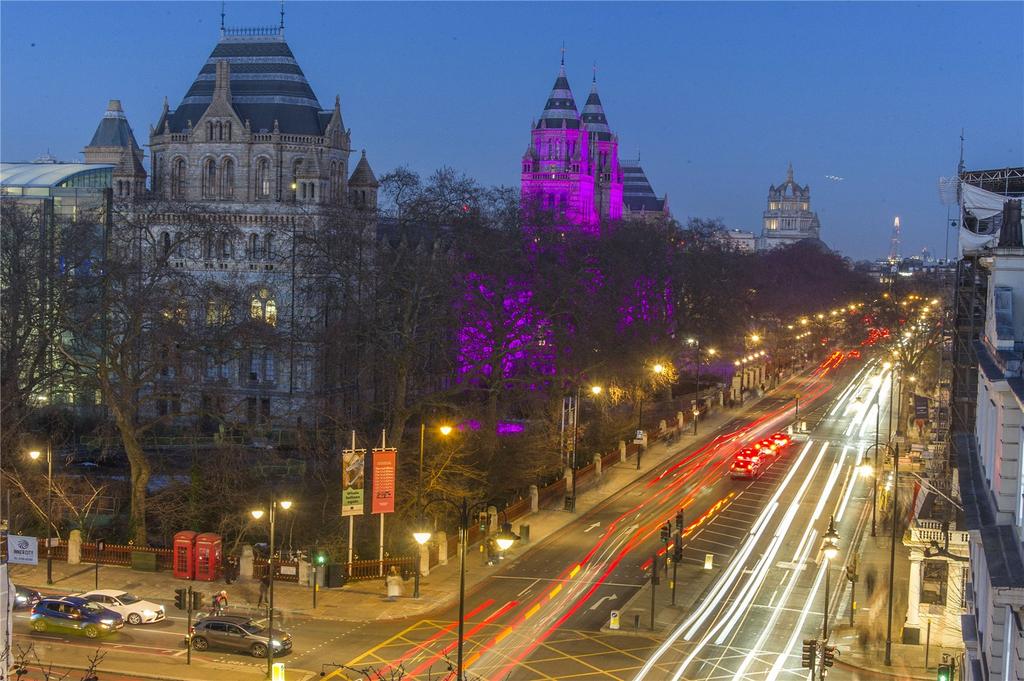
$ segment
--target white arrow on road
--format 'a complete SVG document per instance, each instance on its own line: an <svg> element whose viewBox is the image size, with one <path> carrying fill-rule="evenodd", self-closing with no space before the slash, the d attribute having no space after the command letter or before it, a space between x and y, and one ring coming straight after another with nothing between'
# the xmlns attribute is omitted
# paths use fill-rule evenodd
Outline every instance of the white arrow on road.
<svg viewBox="0 0 1024 681"><path fill-rule="evenodd" d="M591 525L587 527L584 531L586 533L593 529L594 529L600 526L600 522L596 522Z"/></svg>
<svg viewBox="0 0 1024 681"><path fill-rule="evenodd" d="M617 594L613 594L608 596L603 597L600 599L593 605L588 609L592 611L598 609L602 605L604 601L609 600L613 601L617 600Z"/></svg>

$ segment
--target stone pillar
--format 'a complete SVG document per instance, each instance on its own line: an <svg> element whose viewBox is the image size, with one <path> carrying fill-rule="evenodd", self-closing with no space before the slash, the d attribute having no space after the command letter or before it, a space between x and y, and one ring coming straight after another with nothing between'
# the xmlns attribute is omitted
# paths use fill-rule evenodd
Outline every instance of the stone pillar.
<svg viewBox="0 0 1024 681"><path fill-rule="evenodd" d="M81 563L81 551L82 539L80 530L77 529L70 531L67 550L67 563L70 565L76 565ZM40 555L45 555L45 548L40 553Z"/></svg>
<svg viewBox="0 0 1024 681"><path fill-rule="evenodd" d="M498 531L499 519L498 509L494 506L487 506L488 520L488 534L493 534Z"/></svg>
<svg viewBox="0 0 1024 681"><path fill-rule="evenodd" d="M908 588L908 605L906 621L903 633L903 643L917 644L920 640L920 608L921 574L923 555L921 551L914 549L910 551L910 568Z"/></svg>
<svg viewBox="0 0 1024 681"><path fill-rule="evenodd" d="M434 533L438 548L439 565L447 565L448 561L448 540L446 532L442 531Z"/></svg>
<svg viewBox="0 0 1024 681"><path fill-rule="evenodd" d="M678 411L676 416L677 422L677 428L681 430L684 428L685 419L682 411Z"/></svg>
<svg viewBox="0 0 1024 681"><path fill-rule="evenodd" d="M539 490L537 485L530 485L529 489L530 497L530 503L531 513L537 513L539 510Z"/></svg>
<svg viewBox="0 0 1024 681"><path fill-rule="evenodd" d="M254 560L253 547L250 545L243 545L239 565L239 578L253 578L254 570Z"/></svg>
<svg viewBox="0 0 1024 681"><path fill-rule="evenodd" d="M312 575L311 564L306 560L300 559L297 563L297 570L298 584L312 585Z"/></svg>
<svg viewBox="0 0 1024 681"><path fill-rule="evenodd" d="M663 418L659 423L659 431L660 433L664 433L667 429L667 423Z"/></svg>
<svg viewBox="0 0 1024 681"><path fill-rule="evenodd" d="M430 569L430 559L429 544L424 544L422 545L418 545L419 553L419 568L421 576L428 576Z"/></svg>
<svg viewBox="0 0 1024 681"><path fill-rule="evenodd" d="M595 469L595 475L597 480L600 480L602 473L602 460L600 454L595 453L593 456L593 462Z"/></svg>
<svg viewBox="0 0 1024 681"><path fill-rule="evenodd" d="M619 443L620 463L626 462L627 456L627 448L625 440L620 440Z"/></svg>

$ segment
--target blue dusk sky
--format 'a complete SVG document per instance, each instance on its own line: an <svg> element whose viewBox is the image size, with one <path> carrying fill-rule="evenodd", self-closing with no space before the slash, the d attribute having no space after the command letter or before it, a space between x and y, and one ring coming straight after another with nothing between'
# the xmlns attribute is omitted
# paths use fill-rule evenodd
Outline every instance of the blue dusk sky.
<svg viewBox="0 0 1024 681"><path fill-rule="evenodd" d="M560 46L565 42L568 75L580 109L586 98L595 61L601 96L623 158L639 155L657 193L668 193L675 217L720 217L730 227L758 231L769 185L784 181L787 162L793 162L797 182L809 184L825 242L853 259L886 255L894 215L901 215L904 255L926 248L943 257L947 209L939 201L937 179L955 174L961 127L966 131L965 160L970 169L1024 165L1024 2L826 3L371 3L287 2L286 38L323 106L329 109L337 92L356 152L364 147L377 175L402 164L425 174L446 164L489 184L516 185L532 119L538 117L557 72ZM79 160L110 98L119 98L142 145L166 95L174 108L217 42L220 2L3 2L0 6L2 63L0 157L3 161L32 160L48 151L61 160ZM228 2L228 26L277 25L279 7L276 2Z"/></svg>

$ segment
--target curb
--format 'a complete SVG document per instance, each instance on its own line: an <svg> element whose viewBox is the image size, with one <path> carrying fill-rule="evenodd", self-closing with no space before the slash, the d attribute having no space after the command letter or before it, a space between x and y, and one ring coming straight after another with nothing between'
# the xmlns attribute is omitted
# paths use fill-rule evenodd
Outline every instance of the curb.
<svg viewBox="0 0 1024 681"><path fill-rule="evenodd" d="M850 670L857 671L894 679L899 679L919 681L934 681L934 675L930 676L923 676L908 672L898 672L874 668L863 665L855 664L848 661L842 660L841 656L836 661L836 666L846 668Z"/></svg>

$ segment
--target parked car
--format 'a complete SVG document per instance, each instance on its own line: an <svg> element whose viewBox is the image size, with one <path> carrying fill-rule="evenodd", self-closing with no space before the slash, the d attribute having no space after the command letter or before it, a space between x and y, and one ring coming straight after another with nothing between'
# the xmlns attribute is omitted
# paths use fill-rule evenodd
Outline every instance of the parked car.
<svg viewBox="0 0 1024 681"><path fill-rule="evenodd" d="M163 606L140 598L131 593L120 590L94 590L78 595L120 614L128 624L137 625L165 620L165 611Z"/></svg>
<svg viewBox="0 0 1024 681"><path fill-rule="evenodd" d="M288 652L292 649L292 638L290 634L279 629L274 631L274 638L270 639L266 620L256 620L243 616L221 615L212 615L196 623L191 630L191 642L193 649L201 651L211 648L218 648L244 652L258 658L265 658L271 644L275 655Z"/></svg>
<svg viewBox="0 0 1024 681"><path fill-rule="evenodd" d="M58 631L83 634L90 639L113 633L124 627L124 621L121 615L85 598L73 596L44 598L33 607L30 619L33 630L37 632Z"/></svg>
<svg viewBox="0 0 1024 681"><path fill-rule="evenodd" d="M40 592L21 586L15 585L15 600L13 606L14 610L28 609L33 607L42 600L42 596Z"/></svg>

